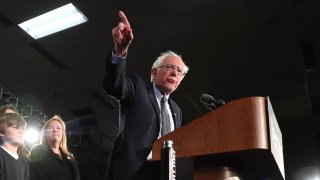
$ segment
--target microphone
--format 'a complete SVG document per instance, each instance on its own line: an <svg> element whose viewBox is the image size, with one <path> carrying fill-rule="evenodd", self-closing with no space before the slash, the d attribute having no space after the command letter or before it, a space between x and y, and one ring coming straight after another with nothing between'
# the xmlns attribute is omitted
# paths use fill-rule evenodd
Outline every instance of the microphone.
<svg viewBox="0 0 320 180"><path fill-rule="evenodd" d="M206 105L204 106L211 110L213 110L225 104L225 102L224 101L220 99L220 100L215 99L213 96L206 94L202 94L200 97L200 101Z"/></svg>

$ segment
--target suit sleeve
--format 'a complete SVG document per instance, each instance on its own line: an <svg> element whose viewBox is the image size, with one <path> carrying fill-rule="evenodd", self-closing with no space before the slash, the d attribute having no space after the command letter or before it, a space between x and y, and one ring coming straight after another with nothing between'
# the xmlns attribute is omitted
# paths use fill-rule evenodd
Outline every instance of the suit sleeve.
<svg viewBox="0 0 320 180"><path fill-rule="evenodd" d="M130 96L130 95L133 91L134 87L134 84L131 79L126 77L126 60L124 60L120 62L115 64L111 63L112 56L112 52L110 52L106 61L106 70L104 78L102 85L105 91L110 95L114 97L118 100L123 100Z"/></svg>

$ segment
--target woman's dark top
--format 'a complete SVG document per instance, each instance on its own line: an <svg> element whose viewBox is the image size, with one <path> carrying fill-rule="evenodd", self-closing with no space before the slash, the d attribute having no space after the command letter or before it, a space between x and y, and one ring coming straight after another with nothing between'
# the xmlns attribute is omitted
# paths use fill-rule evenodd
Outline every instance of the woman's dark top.
<svg viewBox="0 0 320 180"><path fill-rule="evenodd" d="M78 168L74 158L73 158L62 153L62 151L61 150L61 155L56 154L49 148L43 145L38 145L34 147L33 147L31 151L30 162L30 174L31 180L80 180Z"/></svg>

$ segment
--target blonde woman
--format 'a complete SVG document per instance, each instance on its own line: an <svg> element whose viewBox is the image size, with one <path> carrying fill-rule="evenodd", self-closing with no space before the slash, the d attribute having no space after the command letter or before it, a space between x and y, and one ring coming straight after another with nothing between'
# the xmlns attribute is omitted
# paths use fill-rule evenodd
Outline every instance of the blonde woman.
<svg viewBox="0 0 320 180"><path fill-rule="evenodd" d="M31 180L78 180L80 179L77 165L73 155L69 151L67 146L66 127L64 121L58 116L54 116L46 122L42 130L41 135L40 144L36 145L31 149L30 162L30 170Z"/></svg>

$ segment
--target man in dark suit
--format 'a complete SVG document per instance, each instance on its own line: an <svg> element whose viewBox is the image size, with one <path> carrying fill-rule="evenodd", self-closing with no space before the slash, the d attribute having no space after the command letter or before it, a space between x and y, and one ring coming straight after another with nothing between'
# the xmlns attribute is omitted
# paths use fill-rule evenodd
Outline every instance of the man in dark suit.
<svg viewBox="0 0 320 180"><path fill-rule="evenodd" d="M168 98L171 93L177 88L187 72L188 68L184 63L180 56L171 51L163 52L154 63L151 69L151 79L152 83L145 83L138 75L126 76L125 71L126 71L127 51L133 39L133 34L129 23L124 13L120 11L119 15L122 21L112 30L112 34L115 45L114 49L109 55L107 59L106 71L103 86L107 93L117 99L121 105L120 110L121 111L118 135L114 144L108 166L107 177L108 180L125 180L160 179L160 170L158 164L150 161L152 158L152 145L158 138L180 127L182 122L182 114L180 109L174 101ZM163 113L164 108L167 114L165 119ZM162 102L162 99L169 99L166 101Z"/></svg>

